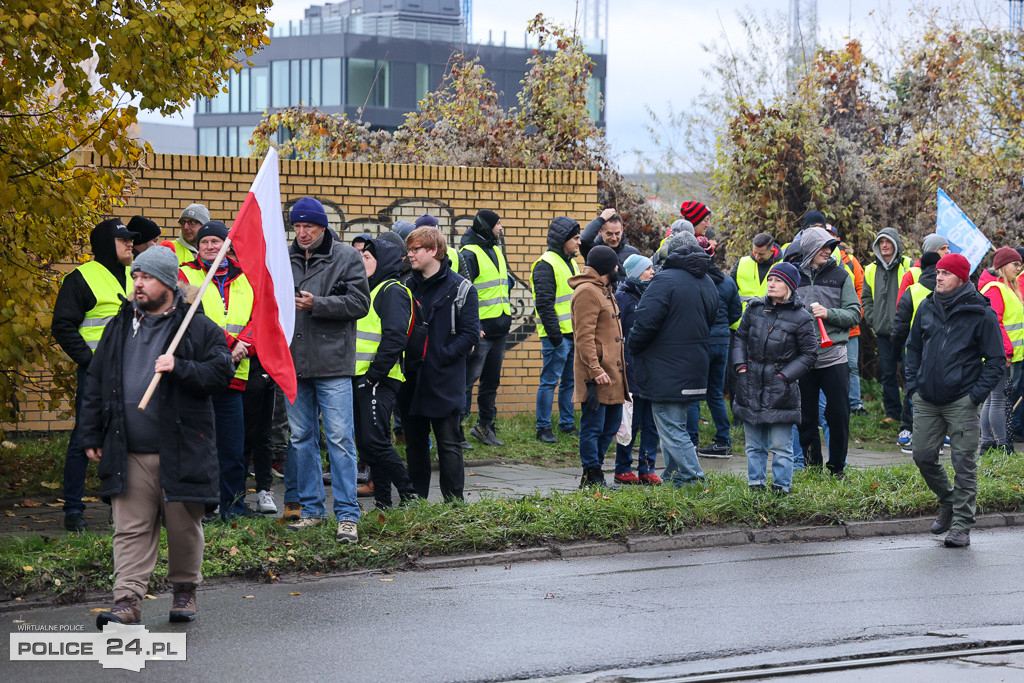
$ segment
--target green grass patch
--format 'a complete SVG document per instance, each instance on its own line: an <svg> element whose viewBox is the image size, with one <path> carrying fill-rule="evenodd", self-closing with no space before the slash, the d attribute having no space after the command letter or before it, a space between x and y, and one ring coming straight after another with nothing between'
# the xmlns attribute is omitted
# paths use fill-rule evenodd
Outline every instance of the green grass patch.
<svg viewBox="0 0 1024 683"><path fill-rule="evenodd" d="M360 544L344 547L335 543L333 523L299 532L289 532L280 520L245 520L206 527L205 577L273 581L284 574L325 573L357 568L399 567L415 557L490 551L588 539L623 539L632 534L675 534L685 529L709 526L765 527L798 524L837 524L850 521L920 516L935 513L936 503L913 464L850 471L841 482L819 471L796 472L793 494L781 497L749 489L742 475L710 472L704 485L636 487L607 492L592 489L567 494L533 495L516 498L489 498L470 504L420 503L386 512L370 511L360 521ZM113 567L110 534L88 533L81 535L10 537L0 541L0 588L7 599L35 593L71 602L84 594L111 588ZM979 512L1016 511L1024 507L1024 458L991 450L978 460ZM158 565L150 589L159 591L165 579L166 544L162 543Z"/></svg>

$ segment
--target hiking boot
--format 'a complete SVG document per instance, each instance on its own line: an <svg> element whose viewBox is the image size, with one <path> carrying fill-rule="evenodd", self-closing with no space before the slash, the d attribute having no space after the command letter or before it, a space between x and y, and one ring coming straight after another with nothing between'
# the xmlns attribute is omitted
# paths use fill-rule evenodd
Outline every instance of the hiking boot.
<svg viewBox="0 0 1024 683"><path fill-rule="evenodd" d="M297 520L301 518L301 504L297 502L285 502L284 507L284 511L282 518L286 520Z"/></svg>
<svg viewBox="0 0 1024 683"><path fill-rule="evenodd" d="M663 481L657 474L653 473L649 473L647 474L642 474L638 475L638 479L641 484L650 485L659 485L663 483Z"/></svg>
<svg viewBox="0 0 1024 683"><path fill-rule="evenodd" d="M790 493L780 485L772 484L771 489L772 493L778 496L784 496Z"/></svg>
<svg viewBox="0 0 1024 683"><path fill-rule="evenodd" d="M618 490L618 486L609 486L605 480L603 470L599 467L592 467L588 468L584 468L579 488L595 487L604 488L610 490Z"/></svg>
<svg viewBox="0 0 1024 683"><path fill-rule="evenodd" d="M753 491L765 491L767 487L763 484L751 484L750 486L749 484L749 489Z"/></svg>
<svg viewBox="0 0 1024 683"><path fill-rule="evenodd" d="M538 429L536 435L537 440L547 443L557 443L557 437L553 433L550 427Z"/></svg>
<svg viewBox="0 0 1024 683"><path fill-rule="evenodd" d="M287 526L288 530L293 531L297 531L317 526L324 523L325 519L321 518L307 517L300 517L298 520Z"/></svg>
<svg viewBox="0 0 1024 683"><path fill-rule="evenodd" d="M338 522L336 535L336 539L338 543L346 544L358 542L357 522L350 520L343 520Z"/></svg>
<svg viewBox="0 0 1024 683"><path fill-rule="evenodd" d="M969 530L957 529L952 529L946 537L943 544L947 547L968 547L970 544Z"/></svg>
<svg viewBox="0 0 1024 683"><path fill-rule="evenodd" d="M941 507L939 510L935 520L932 524L930 530L932 534L939 535L949 531L952 522L953 512L951 507Z"/></svg>
<svg viewBox="0 0 1024 683"><path fill-rule="evenodd" d="M374 483L371 481L357 487L356 491L358 497L369 497L374 495L375 487Z"/></svg>
<svg viewBox="0 0 1024 683"><path fill-rule="evenodd" d="M614 476L614 481L620 484L630 485L639 484L640 480L638 476L631 471L623 473L616 473Z"/></svg>
<svg viewBox="0 0 1024 683"><path fill-rule="evenodd" d="M169 615L169 621L174 622L188 622L193 621L196 615L196 584L192 583L173 583L173 591L172 606Z"/></svg>
<svg viewBox="0 0 1024 683"><path fill-rule="evenodd" d="M578 437L580 436L580 431L574 426L567 428L560 427L559 429L561 433L569 436Z"/></svg>
<svg viewBox="0 0 1024 683"><path fill-rule="evenodd" d="M481 423L479 423L471 429L470 434L487 445L494 447L503 447L505 443L497 439L496 435L491 426Z"/></svg>
<svg viewBox="0 0 1024 683"><path fill-rule="evenodd" d="M75 533L81 533L89 529L82 513L75 512L65 516L64 521L64 527L68 532Z"/></svg>
<svg viewBox="0 0 1024 683"><path fill-rule="evenodd" d="M105 624L113 622L128 625L141 624L141 600L137 595L132 595L127 597L121 598L115 601L114 605L109 611L98 613L96 621L97 628L102 629Z"/></svg>
<svg viewBox="0 0 1024 683"><path fill-rule="evenodd" d="M271 491L267 490L258 491L258 512L266 514L276 514L278 510Z"/></svg>
<svg viewBox="0 0 1024 683"><path fill-rule="evenodd" d="M715 442L714 444L697 449L698 456L707 458L724 459L732 458L732 453L731 446L727 444L719 442Z"/></svg>
<svg viewBox="0 0 1024 683"><path fill-rule="evenodd" d="M863 405L861 405L851 409L851 415L868 415L867 411Z"/></svg>

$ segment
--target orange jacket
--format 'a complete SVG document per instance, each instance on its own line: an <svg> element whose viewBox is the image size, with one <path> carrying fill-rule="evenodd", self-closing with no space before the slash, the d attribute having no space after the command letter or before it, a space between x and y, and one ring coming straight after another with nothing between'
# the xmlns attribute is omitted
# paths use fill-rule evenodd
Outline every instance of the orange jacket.
<svg viewBox="0 0 1024 683"><path fill-rule="evenodd" d="M864 281L864 270L856 257L848 253L842 245L840 245L840 252L843 262L844 267L849 266L853 273L856 292L857 292L858 300L862 302L862 292ZM859 325L851 329L849 335L851 337L861 335ZM863 317L863 308L860 313Z"/></svg>

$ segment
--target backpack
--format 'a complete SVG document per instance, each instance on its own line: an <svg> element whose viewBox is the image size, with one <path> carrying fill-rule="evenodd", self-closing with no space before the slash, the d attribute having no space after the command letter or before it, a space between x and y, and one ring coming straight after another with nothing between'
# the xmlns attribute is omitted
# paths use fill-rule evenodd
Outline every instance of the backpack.
<svg viewBox="0 0 1024 683"><path fill-rule="evenodd" d="M451 321L450 334L454 336L456 333L456 320L457 314L461 314L461 310L464 305L469 292L473 288L473 284L467 279L463 279L460 283L451 309Z"/></svg>
<svg viewBox="0 0 1024 683"><path fill-rule="evenodd" d="M418 301L407 288L397 280L392 280L392 282L400 285L409 294L411 305L411 317L409 327L407 331L407 339L402 358L402 369L404 374L408 375L416 372L425 359L428 339L428 324Z"/></svg>

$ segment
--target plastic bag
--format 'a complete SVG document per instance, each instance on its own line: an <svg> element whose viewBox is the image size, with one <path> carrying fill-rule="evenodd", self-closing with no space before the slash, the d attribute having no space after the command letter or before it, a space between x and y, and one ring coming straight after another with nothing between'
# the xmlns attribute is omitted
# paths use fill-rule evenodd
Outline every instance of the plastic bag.
<svg viewBox="0 0 1024 683"><path fill-rule="evenodd" d="M622 419L620 425L615 437L616 443L626 446L630 444L632 437L632 427L633 405L632 401L627 401L623 404Z"/></svg>

